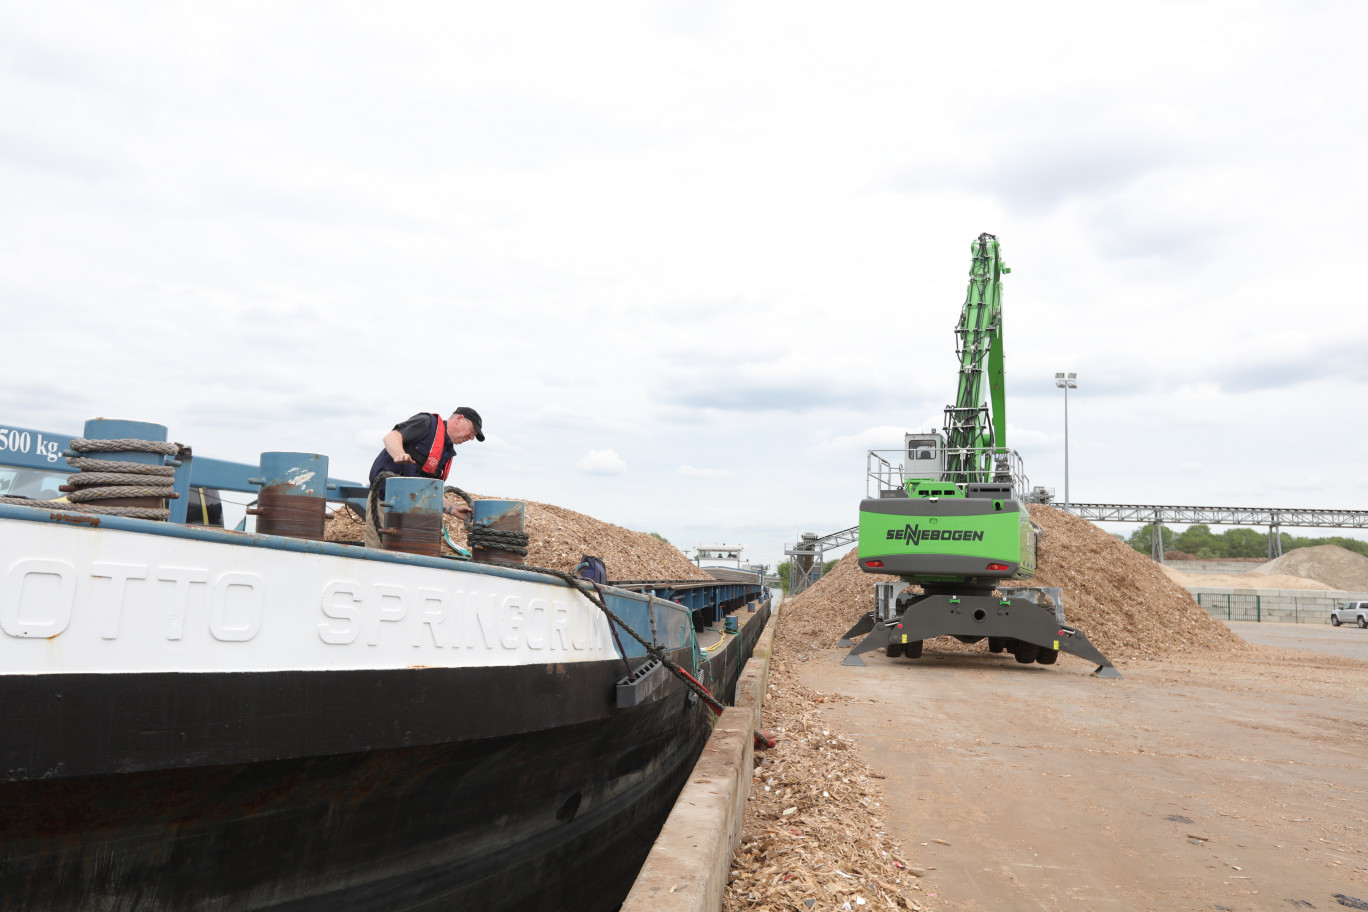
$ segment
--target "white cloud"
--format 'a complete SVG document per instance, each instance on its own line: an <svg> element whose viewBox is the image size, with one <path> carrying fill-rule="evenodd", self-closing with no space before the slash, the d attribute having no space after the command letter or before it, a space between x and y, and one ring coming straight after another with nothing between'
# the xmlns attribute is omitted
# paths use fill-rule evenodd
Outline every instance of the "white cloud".
<svg viewBox="0 0 1368 912"><path fill-rule="evenodd" d="M736 477L737 473L731 469L697 468L690 465L681 465L676 470L675 474L683 477L706 478L725 478Z"/></svg>
<svg viewBox="0 0 1368 912"><path fill-rule="evenodd" d="M848 528L861 493L865 449L899 447L904 432L939 428L956 386L955 333L973 238L996 233L1013 272L1004 279L1008 433L1034 483L1065 489L1064 402L1053 372L1080 373L1068 400L1070 496L1085 501L1347 508L1343 485L1326 476L1288 483L1287 464L1361 448L1363 432L1344 409L1368 398L1368 311L1354 299L1356 261L1343 253L1368 204L1368 184L1351 180L1368 127L1340 115L1368 103L1356 42L1368 25L1368 5L1339 0L1242 8L1153 0L1075 6L1004 5L975 37L983 65L961 73L962 5L788 2L429 5L393 10L312 2L257 7L185 5L148 17L90 1L0 5L0 250L8 381L0 391L0 423L77 434L86 419L106 414L159 423L201 455L254 463L264 450L328 454L335 476L364 480L385 431L417 410L472 404L498 436L462 447L455 471L464 489L555 503L678 540L748 540L753 557L775 563L797 533ZM101 365L98 384L52 373L53 342ZM701 497L686 477L758 479L754 496ZM1226 452L1234 441L1253 441L1216 473L1183 469L1197 454ZM975 96L996 98L995 143L984 143ZM376 355L422 326L418 358ZM1275 426L1291 443L1260 445Z"/></svg>
<svg viewBox="0 0 1368 912"><path fill-rule="evenodd" d="M621 475L627 473L627 465L617 452L612 449L605 450L591 450L576 462L575 467L580 472L593 475Z"/></svg>
<svg viewBox="0 0 1368 912"><path fill-rule="evenodd" d="M544 427L559 432L570 430L592 432L602 434L640 434L641 426L626 419L584 411L559 405L545 405L528 414L524 420L527 425Z"/></svg>
<svg viewBox="0 0 1368 912"><path fill-rule="evenodd" d="M1008 446L1019 451L1030 446L1043 446L1052 444L1055 439L1053 435L1039 430L1020 427L1008 422L1006 432Z"/></svg>
<svg viewBox="0 0 1368 912"><path fill-rule="evenodd" d="M901 450L905 433L915 433L919 430L927 430L940 427L937 425L927 425L921 428L906 426L884 425L865 429L854 434L832 437L821 440L814 445L816 449L846 453L860 451L891 449Z"/></svg>

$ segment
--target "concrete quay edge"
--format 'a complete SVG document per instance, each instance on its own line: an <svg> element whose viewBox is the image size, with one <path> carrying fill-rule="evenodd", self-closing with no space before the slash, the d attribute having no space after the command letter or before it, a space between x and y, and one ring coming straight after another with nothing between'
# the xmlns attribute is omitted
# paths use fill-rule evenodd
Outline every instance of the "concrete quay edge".
<svg viewBox="0 0 1368 912"><path fill-rule="evenodd" d="M773 606L769 620L739 676L736 687L735 706L725 707L622 907L620 912L719 912L729 875L731 858L739 842L753 773L753 730L759 726L777 620L781 609Z"/></svg>

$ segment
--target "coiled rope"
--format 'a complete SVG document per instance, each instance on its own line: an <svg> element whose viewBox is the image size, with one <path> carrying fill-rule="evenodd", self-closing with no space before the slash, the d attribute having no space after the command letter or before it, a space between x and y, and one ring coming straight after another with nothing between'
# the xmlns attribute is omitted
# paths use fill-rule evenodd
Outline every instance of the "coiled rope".
<svg viewBox="0 0 1368 912"><path fill-rule="evenodd" d="M174 489L175 468L171 466L90 458L77 455L67 457L67 462L78 471L67 479L63 489L69 491L65 503L17 497L0 497L0 502L45 508L158 520L169 520L171 510L163 508L101 505L100 500L141 497L173 499L178 496ZM77 438L71 441L70 450L76 453L117 452L144 452L170 456L178 455L185 449L178 443L124 438L104 440Z"/></svg>
<svg viewBox="0 0 1368 912"><path fill-rule="evenodd" d="M491 529L487 527L467 523L467 542L471 548L482 548L488 550L497 550L525 556L529 553L530 536L524 532Z"/></svg>
<svg viewBox="0 0 1368 912"><path fill-rule="evenodd" d="M398 473L382 470L370 484L369 509L369 523L378 531L381 527L379 505L384 496L384 486L387 479L397 477L405 477Z"/></svg>
<svg viewBox="0 0 1368 912"><path fill-rule="evenodd" d="M474 524L473 513L466 516L464 525L467 535L467 544L470 549L481 548L487 550L498 550L526 557L529 552L530 537L528 533L509 530L497 530ZM444 492L458 496L473 508L473 497L456 486L446 486Z"/></svg>

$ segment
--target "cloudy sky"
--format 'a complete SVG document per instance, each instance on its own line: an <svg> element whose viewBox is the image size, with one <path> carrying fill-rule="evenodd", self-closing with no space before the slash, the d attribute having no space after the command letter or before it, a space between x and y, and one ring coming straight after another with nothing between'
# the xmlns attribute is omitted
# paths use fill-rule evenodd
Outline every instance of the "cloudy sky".
<svg viewBox="0 0 1368 912"><path fill-rule="evenodd" d="M1366 508L1368 317L1359 283L1368 82L1360 53L1368 6L1352 3L1223 3L523 2L491 3L0 3L0 293L4 346L0 424L73 432L97 415L158 422L199 454L251 462L268 449L326 453L336 476L363 479L384 432L414 411L477 407L490 439L463 446L451 481L475 492L558 504L690 547L701 542L739 543L770 564L801 531L833 532L856 523L867 448L898 446L903 431L938 427L955 387L954 337L973 238L986 230L1003 241L1009 437L1033 482L1064 491L1064 403L1053 373L1079 373L1069 404L1069 491L1076 502Z"/></svg>

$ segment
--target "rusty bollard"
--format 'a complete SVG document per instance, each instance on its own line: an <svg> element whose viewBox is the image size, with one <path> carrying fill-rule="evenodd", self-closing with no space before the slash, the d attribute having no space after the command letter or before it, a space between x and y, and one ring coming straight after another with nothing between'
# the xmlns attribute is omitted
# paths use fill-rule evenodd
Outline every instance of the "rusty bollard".
<svg viewBox="0 0 1368 912"><path fill-rule="evenodd" d="M525 503L520 501L488 500L476 500L474 504L468 541L474 560L515 565L524 565L527 551L527 536L525 532Z"/></svg>
<svg viewBox="0 0 1368 912"><path fill-rule="evenodd" d="M436 557L441 555L443 503L443 488L441 480L416 477L394 477L386 480L383 501L385 526L379 530L383 549Z"/></svg>
<svg viewBox="0 0 1368 912"><path fill-rule="evenodd" d="M329 462L328 457L310 453L282 452L263 452L260 458L260 477L248 479L249 483L260 486L256 507L245 511L256 518L257 533L312 540L323 540L326 515L326 496Z"/></svg>

